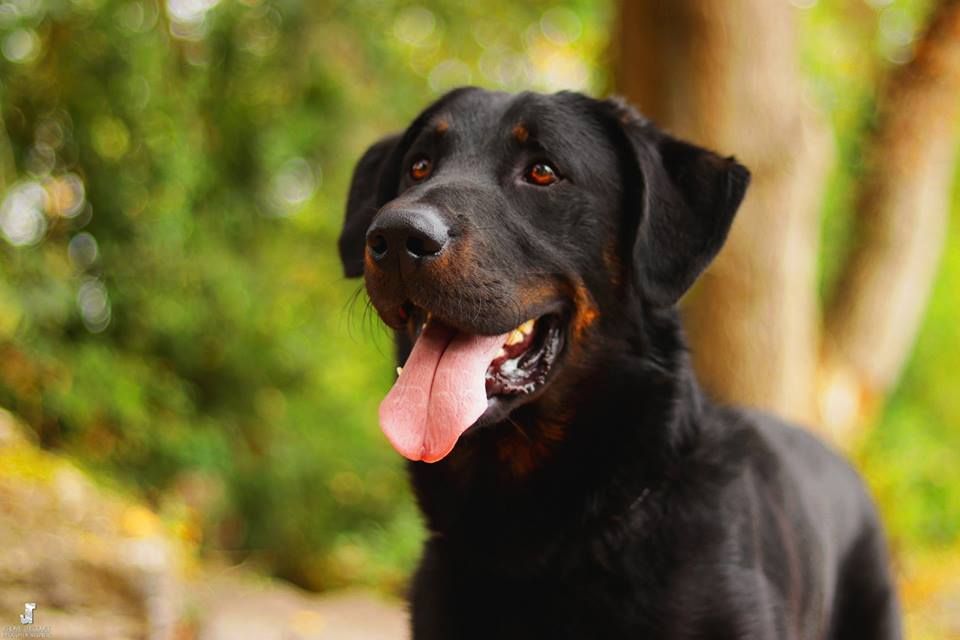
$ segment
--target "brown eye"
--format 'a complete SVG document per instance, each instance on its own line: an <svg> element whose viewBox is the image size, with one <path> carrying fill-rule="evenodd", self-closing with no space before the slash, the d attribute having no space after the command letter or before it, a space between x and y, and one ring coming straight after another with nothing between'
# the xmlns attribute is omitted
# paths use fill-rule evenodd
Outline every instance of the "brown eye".
<svg viewBox="0 0 960 640"><path fill-rule="evenodd" d="M538 186L548 186L557 182L559 178L555 170L550 164L540 162L532 165L527 171L524 177L529 182Z"/></svg>
<svg viewBox="0 0 960 640"><path fill-rule="evenodd" d="M430 175L432 169L432 165L429 159L422 157L415 160L410 167L410 176L415 181L421 181Z"/></svg>

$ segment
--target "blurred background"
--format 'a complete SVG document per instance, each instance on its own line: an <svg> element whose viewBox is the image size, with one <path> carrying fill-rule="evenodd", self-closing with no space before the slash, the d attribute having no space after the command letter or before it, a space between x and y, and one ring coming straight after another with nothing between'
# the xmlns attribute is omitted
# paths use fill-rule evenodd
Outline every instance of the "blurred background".
<svg viewBox="0 0 960 640"><path fill-rule="evenodd" d="M706 387L721 399L769 408L811 425L852 456L879 500L892 541L911 639L960 638L960 245L956 156L960 118L960 2L953 0L532 1L528 2L211 0L1 0L0 5L0 626L17 624L24 602L38 602L37 618L56 638L404 637L398 600L424 537L400 461L378 431L375 409L394 377L390 341L366 305L360 282L343 280L335 246L353 162L380 136L404 127L431 99L454 86L622 93L670 131L743 160L756 177L726 250L683 304L696 363Z"/></svg>

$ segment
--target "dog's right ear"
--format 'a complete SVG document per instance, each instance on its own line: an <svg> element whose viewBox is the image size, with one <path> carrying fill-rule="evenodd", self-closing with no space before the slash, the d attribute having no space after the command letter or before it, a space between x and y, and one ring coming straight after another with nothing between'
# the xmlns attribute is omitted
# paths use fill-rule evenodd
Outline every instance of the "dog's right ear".
<svg viewBox="0 0 960 640"><path fill-rule="evenodd" d="M346 207L344 223L338 243L344 274L348 278L360 277L363 273L367 230L379 208L378 197L385 171L401 138L400 133L383 138L368 149L357 163L351 182Z"/></svg>
<svg viewBox="0 0 960 640"><path fill-rule="evenodd" d="M633 243L630 255L637 284L649 302L658 307L672 307L706 268L722 247L750 181L750 172L735 160L672 137L659 129L621 99L612 99L599 103L615 140L619 139L628 159L625 164L628 183L635 186L631 218L636 227L625 237Z"/></svg>

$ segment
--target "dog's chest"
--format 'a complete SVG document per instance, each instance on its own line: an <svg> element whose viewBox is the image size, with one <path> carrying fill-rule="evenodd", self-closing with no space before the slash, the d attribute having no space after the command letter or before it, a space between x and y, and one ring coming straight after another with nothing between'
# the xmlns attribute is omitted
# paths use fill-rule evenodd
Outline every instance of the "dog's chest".
<svg viewBox="0 0 960 640"><path fill-rule="evenodd" d="M428 546L414 585L413 604L415 622L418 618L422 628L445 629L446 633L436 635L418 634L415 639L438 637L475 638L549 638L553 639L623 637L655 628L668 599L652 573L637 568L642 561L633 545L621 542L615 545L589 537L571 535L563 549L549 549L523 557L507 554L495 559L483 552L454 549L435 543Z"/></svg>

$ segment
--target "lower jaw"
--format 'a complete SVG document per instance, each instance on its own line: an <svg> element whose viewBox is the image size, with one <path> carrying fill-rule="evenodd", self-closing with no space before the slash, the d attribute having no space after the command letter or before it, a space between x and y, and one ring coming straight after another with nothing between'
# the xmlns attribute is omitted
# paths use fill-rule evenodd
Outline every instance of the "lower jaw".
<svg viewBox="0 0 960 640"><path fill-rule="evenodd" d="M527 403L528 398L521 398L517 396L501 396L499 395L488 398L487 408L481 416L465 433L465 435L470 433L478 429L504 421L510 414L515 409Z"/></svg>
<svg viewBox="0 0 960 640"><path fill-rule="evenodd" d="M536 401L546 389L550 383L546 383L531 393L520 396L516 395L497 395L488 398L487 408L483 414L462 434L461 438L466 437L478 432L495 426L505 422L516 411ZM514 422L514 427L521 426Z"/></svg>

